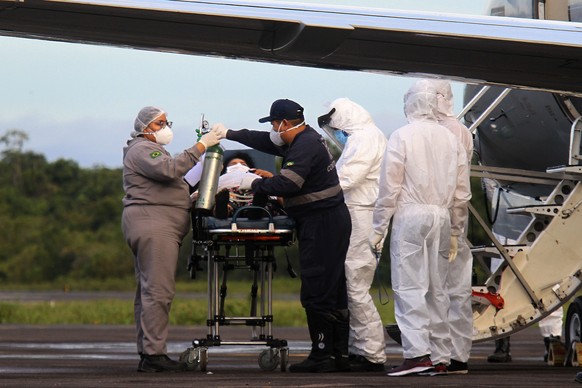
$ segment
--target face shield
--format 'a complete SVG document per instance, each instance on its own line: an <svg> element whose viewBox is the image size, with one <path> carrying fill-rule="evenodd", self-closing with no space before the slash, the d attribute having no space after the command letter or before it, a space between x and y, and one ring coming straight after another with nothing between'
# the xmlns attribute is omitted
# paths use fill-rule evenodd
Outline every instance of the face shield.
<svg viewBox="0 0 582 388"><path fill-rule="evenodd" d="M332 108L329 113L318 117L318 126L325 132L328 137L339 149L343 151L344 145L336 138L335 133L338 129L330 126L329 124L331 121L331 117L336 110L335 108Z"/></svg>

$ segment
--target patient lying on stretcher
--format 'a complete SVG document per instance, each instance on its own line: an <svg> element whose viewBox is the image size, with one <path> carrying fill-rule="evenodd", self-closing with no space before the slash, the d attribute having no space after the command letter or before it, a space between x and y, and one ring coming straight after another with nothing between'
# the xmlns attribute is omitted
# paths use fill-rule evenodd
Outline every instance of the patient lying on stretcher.
<svg viewBox="0 0 582 388"><path fill-rule="evenodd" d="M240 190L238 186L242 178L243 174L255 174L259 177L269 177L274 175L268 171L254 168L254 163L248 154L240 153L234 155L225 161L225 167L222 174L219 178L218 187L216 197L216 202L213 213L215 217L223 219L231 217L235 211L244 206L251 205L258 206L266 209L272 216L285 215L282 205L282 199L275 197L271 197L264 194L255 194L247 190ZM264 211L257 209L250 209L241 214L242 217L255 218L261 218L267 216Z"/></svg>

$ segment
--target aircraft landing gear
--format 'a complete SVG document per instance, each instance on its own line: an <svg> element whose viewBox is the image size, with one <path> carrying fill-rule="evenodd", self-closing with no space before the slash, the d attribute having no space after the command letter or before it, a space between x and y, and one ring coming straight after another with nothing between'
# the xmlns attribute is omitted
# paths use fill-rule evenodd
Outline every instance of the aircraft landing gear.
<svg viewBox="0 0 582 388"><path fill-rule="evenodd" d="M582 297L579 296L571 303L568 309L565 324L565 335L566 345L571 345L572 341L581 342L582 310Z"/></svg>
<svg viewBox="0 0 582 388"><path fill-rule="evenodd" d="M565 345L567 349L567 359L566 364L570 365L575 364L580 364L582 361L578 359L576 345L581 342L582 322L582 297L580 296L572 301L567 311L564 334L565 334Z"/></svg>

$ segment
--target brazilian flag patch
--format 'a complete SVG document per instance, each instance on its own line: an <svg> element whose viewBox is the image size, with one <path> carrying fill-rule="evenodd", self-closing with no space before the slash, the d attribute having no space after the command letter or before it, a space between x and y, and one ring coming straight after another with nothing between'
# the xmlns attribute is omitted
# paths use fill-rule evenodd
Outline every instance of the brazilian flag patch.
<svg viewBox="0 0 582 388"><path fill-rule="evenodd" d="M154 159L158 157L163 154L159 151L155 151L150 154L150 156L153 160Z"/></svg>
<svg viewBox="0 0 582 388"><path fill-rule="evenodd" d="M285 165L285 167L290 167L294 165L294 162L290 161L291 162L287 162Z"/></svg>

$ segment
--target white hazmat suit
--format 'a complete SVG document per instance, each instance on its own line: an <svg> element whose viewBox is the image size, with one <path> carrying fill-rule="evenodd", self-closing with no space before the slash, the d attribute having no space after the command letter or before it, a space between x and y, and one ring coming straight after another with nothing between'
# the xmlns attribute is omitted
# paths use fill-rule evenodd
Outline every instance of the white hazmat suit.
<svg viewBox="0 0 582 388"><path fill-rule="evenodd" d="M402 335L403 357L407 359L430 355L432 363L449 363L451 344L448 321L449 299L444 287L449 265L450 237L463 235L468 212L467 203L470 199L469 174L466 153L458 140L449 130L438 124L436 116L437 97L426 80L419 80L411 87L404 97L404 109L409 124L398 129L390 136L380 175L380 190L373 217L374 234L369 238L373 247L385 233L392 216L393 220L390 244L392 285L394 295L396 320Z"/></svg>
<svg viewBox="0 0 582 388"><path fill-rule="evenodd" d="M458 253L456 259L450 264L446 287L450 301L450 306L448 315L452 342L451 358L467 364L472 346L473 324L473 316L471 302L471 285L473 258L467 241L466 230L458 239ZM445 127L458 138L466 154L469 165L473 151L473 138L468 128L457 119L453 112L453 94L449 81L443 80L432 80L428 82L434 86L437 97L437 118L439 123Z"/></svg>
<svg viewBox="0 0 582 388"><path fill-rule="evenodd" d="M387 138L374 123L369 113L359 105L346 98L338 98L329 107L336 110L332 115L328 126L347 132L348 138L337 164L337 169L346 204L349 210L352 222L352 232L345 265L350 316L349 354L364 356L369 361L376 364L384 364L386 360L384 330L380 316L369 291L372 283L377 265L376 257L369 248L368 239L372 229L372 219L374 207L379 191L379 178L382 159L386 149Z"/></svg>

